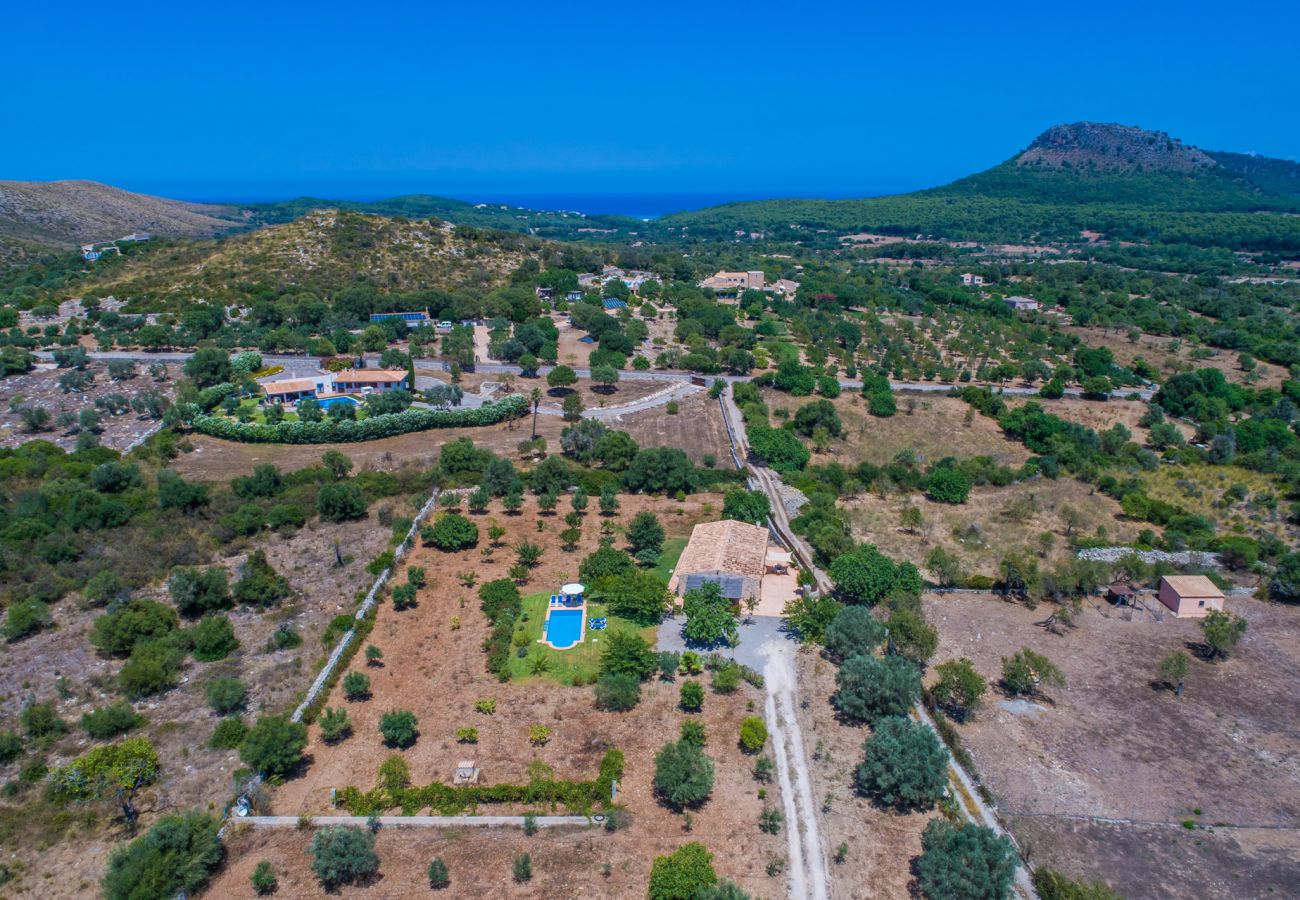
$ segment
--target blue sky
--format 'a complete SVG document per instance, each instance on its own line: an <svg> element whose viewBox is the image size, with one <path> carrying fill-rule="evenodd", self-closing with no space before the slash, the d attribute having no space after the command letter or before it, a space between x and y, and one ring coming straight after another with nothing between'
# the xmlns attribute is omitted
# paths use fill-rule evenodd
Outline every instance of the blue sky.
<svg viewBox="0 0 1300 900"><path fill-rule="evenodd" d="M1005 160L1050 124L1091 118L1161 129L1203 147L1300 158L1300 78L1293 60L1298 4L1094 3L1089 5L1028 3L697 3L412 3L118 4L109 8L7 9L0 59L7 109L0 140L0 179L90 178L134 189L199 199L293 196L376 196L415 191L474 197L617 193L729 196L856 195L932 186Z"/></svg>

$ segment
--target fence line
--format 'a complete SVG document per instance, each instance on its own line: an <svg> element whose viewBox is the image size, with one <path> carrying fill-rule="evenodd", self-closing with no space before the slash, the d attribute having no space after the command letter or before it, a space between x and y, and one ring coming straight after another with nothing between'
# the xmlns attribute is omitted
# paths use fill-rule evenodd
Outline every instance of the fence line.
<svg viewBox="0 0 1300 900"><path fill-rule="evenodd" d="M376 603L380 592L399 563L410 550L423 523L435 509L439 490L435 485L428 499L417 514L403 540L395 550L393 563L380 572L353 618L356 623L365 618ZM356 636L356 628L354 625L342 636L312 684L303 700L291 716L291 721L300 722L306 711L315 701L332 676L334 670Z"/></svg>

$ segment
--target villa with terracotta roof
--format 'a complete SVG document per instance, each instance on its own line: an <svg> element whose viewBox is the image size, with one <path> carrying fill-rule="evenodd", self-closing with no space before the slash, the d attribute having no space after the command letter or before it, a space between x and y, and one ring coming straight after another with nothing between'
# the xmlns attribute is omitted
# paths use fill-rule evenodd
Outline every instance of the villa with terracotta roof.
<svg viewBox="0 0 1300 900"><path fill-rule="evenodd" d="M678 596L707 582L718 582L724 596L737 601L759 596L761 583L766 567L769 534L766 528L732 520L696 524L669 582L669 589Z"/></svg>
<svg viewBox="0 0 1300 900"><path fill-rule="evenodd" d="M409 375L405 370L365 369L348 369L335 373L323 373L317 376L283 379L263 384L263 390L268 400L285 403L307 398L324 398L332 395L367 392L385 392L406 388Z"/></svg>

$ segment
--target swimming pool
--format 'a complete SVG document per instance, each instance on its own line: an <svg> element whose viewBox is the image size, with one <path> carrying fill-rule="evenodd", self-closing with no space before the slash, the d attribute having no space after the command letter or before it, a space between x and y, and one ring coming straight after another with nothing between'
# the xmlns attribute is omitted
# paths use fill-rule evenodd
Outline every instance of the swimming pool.
<svg viewBox="0 0 1300 900"><path fill-rule="evenodd" d="M355 399L349 396L339 396L319 400L319 404L322 409L328 410L332 405L341 404L359 406L359 402Z"/></svg>
<svg viewBox="0 0 1300 900"><path fill-rule="evenodd" d="M582 637L583 609L552 609L546 622L546 636L547 642L557 649L568 649L579 643Z"/></svg>

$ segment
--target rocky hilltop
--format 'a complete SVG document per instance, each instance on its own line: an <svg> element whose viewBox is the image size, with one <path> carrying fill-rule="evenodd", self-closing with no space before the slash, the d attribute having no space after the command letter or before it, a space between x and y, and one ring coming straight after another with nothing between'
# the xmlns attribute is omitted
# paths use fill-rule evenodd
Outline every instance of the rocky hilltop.
<svg viewBox="0 0 1300 900"><path fill-rule="evenodd" d="M1165 133L1117 124L1080 122L1053 126L1037 137L1014 161L1019 166L1082 169L1129 172L1138 171L1157 171L1191 173L1207 171L1218 167L1219 163L1206 153Z"/></svg>

